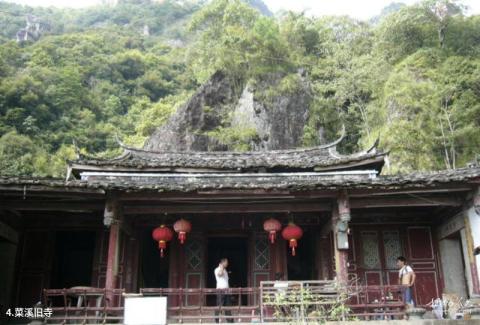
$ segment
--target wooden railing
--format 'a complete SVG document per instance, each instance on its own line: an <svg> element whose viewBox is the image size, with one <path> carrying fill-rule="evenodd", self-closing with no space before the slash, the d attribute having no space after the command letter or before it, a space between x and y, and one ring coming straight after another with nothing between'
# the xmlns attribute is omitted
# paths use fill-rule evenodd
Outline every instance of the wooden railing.
<svg viewBox="0 0 480 325"><path fill-rule="evenodd" d="M144 296L167 296L167 313L169 322L190 322L211 323L217 320L224 322L232 320L236 322L260 321L260 306L258 298L259 288L241 288L219 289L200 288L196 289L170 288L142 288L139 293ZM123 320L125 293L123 289L108 290L100 288L84 288L80 289L44 289L44 306L52 309L52 316L46 321L50 324L63 323L95 324L102 323L117 323ZM220 295L229 295L231 303L227 306L216 306L216 298Z"/></svg>
<svg viewBox="0 0 480 325"><path fill-rule="evenodd" d="M348 309L344 308L348 298L345 287L339 286L335 281L329 280L323 281L267 281L261 282L260 290L261 300L261 319L268 322L279 321L301 323L316 321L339 320L346 320Z"/></svg>
<svg viewBox="0 0 480 325"><path fill-rule="evenodd" d="M350 315L359 319L372 320L380 320L403 319L405 315L405 304L402 295L403 286L397 285L355 285L357 286L352 286L348 289L350 297L347 303L348 306L351 310Z"/></svg>
<svg viewBox="0 0 480 325"><path fill-rule="evenodd" d="M52 312L51 317L45 320L50 324L64 323L85 324L110 323L117 323L123 321L124 301L123 297L124 289L117 289L109 290L102 288L86 288L54 289L45 289L43 296L43 305L48 308L51 308Z"/></svg>
<svg viewBox="0 0 480 325"><path fill-rule="evenodd" d="M358 285L341 288L332 281L306 281L272 282L262 282L259 288L210 289L206 288L191 289L177 288L142 288L139 293L144 296L167 296L167 314L169 323L178 322L212 323L216 321L225 322L232 319L236 322L262 322L299 320L304 321L332 319L330 312L335 311L337 319L402 319L404 314L404 304L401 298L401 286L362 286ZM69 289L44 289L44 306L52 309L52 316L47 320L49 324L72 323L80 324L119 323L123 321L125 294L123 289L108 290L101 288L73 288ZM232 301L229 306L216 306L216 299L218 294L229 294Z"/></svg>
<svg viewBox="0 0 480 325"><path fill-rule="evenodd" d="M167 301L168 319L172 322L193 322L212 323L218 320L224 322L231 320L238 322L248 322L260 320L260 305L258 298L259 288L240 288L220 289L204 288L186 289L180 288L176 289L170 288L163 289L159 288L144 288L139 291L144 296L154 295L168 297ZM217 295L228 295L231 303L227 306L217 306Z"/></svg>

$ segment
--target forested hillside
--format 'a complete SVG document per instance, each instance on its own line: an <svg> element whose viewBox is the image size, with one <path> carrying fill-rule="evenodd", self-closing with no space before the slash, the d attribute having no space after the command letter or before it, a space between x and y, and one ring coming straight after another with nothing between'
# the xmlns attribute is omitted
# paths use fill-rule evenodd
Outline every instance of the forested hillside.
<svg viewBox="0 0 480 325"><path fill-rule="evenodd" d="M65 160L75 158L74 141L84 154L100 157L114 156L120 152L114 135L131 145L140 146L182 106L198 88L218 72L263 91L255 94L265 102L275 103L276 96L293 96L300 91L299 85L307 80L311 98L308 102L306 123L302 131L302 145L310 146L334 140L344 124L348 135L342 150L348 152L367 147L379 137L381 148L390 152L390 173L463 167L480 155L480 16L465 16L461 2L450 0L427 0L413 6L392 5L369 22L362 22L346 17L327 17L313 18L300 14L284 12L273 16L261 1L219 0L210 1L129 1L113 6L100 6L84 9L30 8L0 1L0 155L0 169L4 175L62 176L65 171ZM231 150L254 150L255 132L233 128L227 111L221 126L206 132L206 136L215 138ZM17 32L26 27L25 17L33 14L38 33L26 40L16 41ZM265 89L265 79L275 75L275 83Z"/></svg>

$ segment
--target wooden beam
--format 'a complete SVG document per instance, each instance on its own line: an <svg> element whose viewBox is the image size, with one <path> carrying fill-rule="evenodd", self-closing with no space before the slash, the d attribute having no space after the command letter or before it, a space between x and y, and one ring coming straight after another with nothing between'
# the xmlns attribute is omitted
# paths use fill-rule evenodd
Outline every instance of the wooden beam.
<svg viewBox="0 0 480 325"><path fill-rule="evenodd" d="M172 213L180 214L185 213L191 214L218 213L239 213L272 212L304 212L327 211L331 211L331 204L325 203L274 203L252 204L242 204L237 203L233 204L215 204L163 205L126 205L124 208L124 214L149 214Z"/></svg>
<svg viewBox="0 0 480 325"><path fill-rule="evenodd" d="M76 187L60 186L56 187L45 185L30 185L28 184L24 185L20 185L14 184L16 185L0 185L0 191L13 191L26 192L27 197L30 191L50 192L57 193L66 193L64 192L73 193L86 193L101 194L105 194L105 191L102 189L94 189L90 188Z"/></svg>
<svg viewBox="0 0 480 325"><path fill-rule="evenodd" d="M448 206L460 206L463 204L463 200L459 198L452 196L433 196L423 197L418 196L414 197L390 198L374 198L352 199L350 201L350 205L352 209L368 208L391 207L413 207Z"/></svg>
<svg viewBox="0 0 480 325"><path fill-rule="evenodd" d="M408 189L394 189L390 190L386 189L359 189L349 190L349 195L351 198L364 197L379 196L400 195L404 194L409 195L409 194L426 195L433 194L452 193L456 193L463 192L467 193L471 191L473 187L466 187L465 184L460 184L463 186L451 186L446 183L446 187L438 188L424 188L420 189L416 188Z"/></svg>
<svg viewBox="0 0 480 325"><path fill-rule="evenodd" d="M197 196L169 196L163 197L159 196L153 197L148 195L144 197L135 197L131 198L125 197L121 200L124 202L139 202L143 201L148 202L179 202L198 201L211 202L212 200L217 201L236 200L240 201L245 200L278 200L295 199L296 197L292 195L281 195L277 196L267 195L269 196L263 195L237 196L226 196L222 195L216 196L203 196L205 195Z"/></svg>
<svg viewBox="0 0 480 325"><path fill-rule="evenodd" d="M280 200L289 199L299 199L336 198L338 192L334 191L318 191L312 192L298 193L286 191L267 191L263 190L261 191L216 191L192 193L177 193L173 192L167 193L151 193L147 192L141 193L122 193L120 197L122 201L169 201L174 200L178 201L183 200L188 201L199 200L242 200L255 198L259 200L276 199Z"/></svg>
<svg viewBox="0 0 480 325"><path fill-rule="evenodd" d="M1 207L5 209L20 211L100 211L104 208L104 204L100 202L80 202L76 201L72 202L63 201L59 202L45 200L41 201L21 200L23 201L4 201L0 203Z"/></svg>
<svg viewBox="0 0 480 325"><path fill-rule="evenodd" d="M190 198L188 203L182 200L178 202L158 201L148 201L149 204L135 204L143 201L122 201L118 198L119 202L124 205L126 214L184 213L243 213L266 212L300 212L331 211L331 206L335 201L318 202L318 200L304 198L302 201L285 197L275 198L264 198L265 202L260 199L250 202L255 197L245 198L229 198L238 202L223 202L219 200L215 202L216 198L211 197L209 201L204 198L202 203ZM431 195L420 195L408 194L397 197L385 196L380 196L361 198L356 197L352 198L349 192L350 202L350 207L354 209L387 207L423 207L446 206L461 206L464 201L461 196L443 194ZM32 200L9 200L5 197L0 203L3 209L15 211L96 211L101 211L105 209L104 200L69 200L65 199L55 200L42 199Z"/></svg>
<svg viewBox="0 0 480 325"><path fill-rule="evenodd" d="M77 200L82 201L94 199L105 199L105 195L100 193L89 193L67 192L32 192L28 192L24 196L23 192L17 191L5 191L0 193L0 198L9 200L14 199L22 199L22 201L25 196L25 199L41 199L39 198L46 199L57 200L62 198L65 199Z"/></svg>

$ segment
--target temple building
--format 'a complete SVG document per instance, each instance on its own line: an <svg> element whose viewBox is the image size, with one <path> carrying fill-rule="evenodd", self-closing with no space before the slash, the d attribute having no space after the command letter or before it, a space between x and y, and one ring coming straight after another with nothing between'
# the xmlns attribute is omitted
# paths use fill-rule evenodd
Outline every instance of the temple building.
<svg viewBox="0 0 480 325"><path fill-rule="evenodd" d="M475 250L480 244L480 167L432 172L420 172L402 175L382 175L386 154L373 147L365 151L347 155L338 154L336 147L343 137L330 144L309 148L251 152L158 152L124 146L122 155L114 159L104 160L85 157L69 162L67 180L48 179L0 178L0 252L2 263L0 289L0 307L32 306L52 292L67 296L70 288L87 288L105 290L106 297L116 290L129 293L158 291L178 295L169 302L169 313L177 315L179 308L189 308L200 316L203 306L215 306L215 299L206 295L181 297L183 290L215 288L214 269L222 257L229 258L230 288L245 288L242 295L260 287L262 282L278 279L293 281L334 280L338 282L378 288L398 285L397 256L405 256L418 277L413 288L415 304L422 307L445 294L466 298L480 297L479 273L480 259ZM170 234L161 233L156 241L165 240L162 258L152 232L162 225L170 230ZM290 238L281 232L289 225L304 232L301 238ZM259 299L248 297L237 303L243 306L257 306ZM97 307L115 305L115 299L98 299ZM180 225L187 232L183 244L177 238ZM275 240L264 228L274 226ZM296 239L295 255L292 248L291 239Z"/></svg>

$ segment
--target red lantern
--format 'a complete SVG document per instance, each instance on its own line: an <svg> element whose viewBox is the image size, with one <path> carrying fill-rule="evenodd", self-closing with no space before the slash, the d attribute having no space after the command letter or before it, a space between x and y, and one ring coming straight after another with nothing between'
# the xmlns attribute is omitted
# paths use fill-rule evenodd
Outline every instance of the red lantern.
<svg viewBox="0 0 480 325"><path fill-rule="evenodd" d="M281 223L277 220L273 218L270 218L266 220L263 225L264 230L269 233L269 239L272 244L274 244L276 236L276 233L281 230Z"/></svg>
<svg viewBox="0 0 480 325"><path fill-rule="evenodd" d="M174 231L178 233L178 237L180 241L181 244L185 244L184 243L186 239L186 234L190 232L192 227L190 222L182 218L182 219L179 220L175 222L174 226L173 224Z"/></svg>
<svg viewBox="0 0 480 325"><path fill-rule="evenodd" d="M293 223L289 223L289 225L284 228L282 232L282 236L285 240L289 241L289 247L291 248L292 252L292 256L296 256L296 252L295 250L297 246L297 242L303 235L303 230L298 226Z"/></svg>
<svg viewBox="0 0 480 325"><path fill-rule="evenodd" d="M159 243L160 254L163 259L164 255L164 250L166 249L168 241L172 240L173 236L173 234L172 230L164 225L161 225L153 230L152 235L153 239Z"/></svg>

